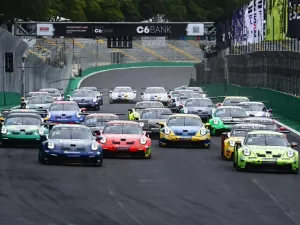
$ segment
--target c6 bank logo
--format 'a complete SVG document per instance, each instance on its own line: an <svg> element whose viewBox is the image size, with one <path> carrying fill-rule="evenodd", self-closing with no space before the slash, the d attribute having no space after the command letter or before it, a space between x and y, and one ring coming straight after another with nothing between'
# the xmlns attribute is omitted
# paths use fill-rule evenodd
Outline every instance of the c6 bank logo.
<svg viewBox="0 0 300 225"><path fill-rule="evenodd" d="M136 32L139 34L171 34L171 26L139 26L136 28Z"/></svg>

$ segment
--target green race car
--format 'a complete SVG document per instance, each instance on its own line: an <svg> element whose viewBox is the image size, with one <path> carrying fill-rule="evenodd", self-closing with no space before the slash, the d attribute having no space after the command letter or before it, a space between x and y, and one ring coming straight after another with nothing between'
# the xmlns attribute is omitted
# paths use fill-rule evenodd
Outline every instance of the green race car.
<svg viewBox="0 0 300 225"><path fill-rule="evenodd" d="M243 142L236 142L233 155L233 164L234 168L239 171L246 170L255 170L259 169L269 171L280 171L285 172L298 173L299 161L298 157L298 152L292 148L297 146L297 143L292 142L291 144L287 141L286 137L281 133L272 131L253 131L248 133Z"/></svg>
<svg viewBox="0 0 300 225"><path fill-rule="evenodd" d="M247 113L246 112L243 108L235 106L221 106L216 109L212 114L212 118L209 120L211 132L211 135L220 135L224 132L229 132L234 124L242 123L244 119L248 117Z"/></svg>
<svg viewBox="0 0 300 225"><path fill-rule="evenodd" d="M38 114L30 113L12 113L7 116L4 122L1 122L1 128L0 141L2 145L18 143L22 142L27 143L34 143L39 144L41 140L41 135L45 136L49 133L49 129L51 129L52 124L43 124L42 119Z"/></svg>
<svg viewBox="0 0 300 225"><path fill-rule="evenodd" d="M40 115L42 117L46 116L47 114L47 110L39 110L39 111L35 109L22 109L15 107L11 109L3 109L1 113L0 114L0 121L4 122L8 115L12 114L13 113L29 113Z"/></svg>
<svg viewBox="0 0 300 225"><path fill-rule="evenodd" d="M128 120L139 120L140 118L140 114L144 109L149 108L164 108L164 107L163 103L156 101L140 101L142 102L137 102L134 108L130 109L128 109Z"/></svg>

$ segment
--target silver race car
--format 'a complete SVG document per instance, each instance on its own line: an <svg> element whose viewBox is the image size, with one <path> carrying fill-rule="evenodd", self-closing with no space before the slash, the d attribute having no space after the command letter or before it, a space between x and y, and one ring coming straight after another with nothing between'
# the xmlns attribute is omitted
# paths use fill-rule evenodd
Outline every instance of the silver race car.
<svg viewBox="0 0 300 225"><path fill-rule="evenodd" d="M142 102L143 101L157 101L161 102L165 105L169 104L168 103L168 94L164 87L147 87L144 92L141 93Z"/></svg>
<svg viewBox="0 0 300 225"><path fill-rule="evenodd" d="M118 86L120 87L115 87L111 92L110 90L109 99L110 104L112 104L116 102L131 103L135 103L136 101L136 91L131 88L132 87L124 86Z"/></svg>

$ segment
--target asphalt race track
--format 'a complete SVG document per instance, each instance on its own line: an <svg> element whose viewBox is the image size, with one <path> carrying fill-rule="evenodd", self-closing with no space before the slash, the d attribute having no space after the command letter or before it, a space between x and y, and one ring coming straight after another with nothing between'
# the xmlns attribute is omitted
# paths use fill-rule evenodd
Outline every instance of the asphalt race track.
<svg viewBox="0 0 300 225"><path fill-rule="evenodd" d="M220 160L220 138L213 136L211 149L166 149L158 147L157 139L153 141L153 151L151 160L122 159L106 159L102 168L92 167L57 166L40 165L37 160L38 156L36 148L16 148L0 149L0 225L137 225L252 225L256 224L267 225L288 225L300 224L300 203L299 199L300 181L300 175L287 174L255 173L236 172L233 168L232 163ZM82 86L96 86L108 89L120 85L129 85L134 88L140 93L142 87L151 86L165 86L169 88L187 84L191 73L195 73L194 68L172 68L158 69L150 68L113 71L93 76L83 81ZM110 105L107 98L101 112L124 113L133 105L121 104ZM289 135L290 140L300 143L300 138Z"/></svg>

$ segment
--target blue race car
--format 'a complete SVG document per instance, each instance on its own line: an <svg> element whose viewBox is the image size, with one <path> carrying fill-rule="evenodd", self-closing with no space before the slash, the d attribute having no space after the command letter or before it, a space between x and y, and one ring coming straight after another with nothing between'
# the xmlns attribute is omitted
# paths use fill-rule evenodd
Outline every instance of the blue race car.
<svg viewBox="0 0 300 225"><path fill-rule="evenodd" d="M80 107L84 107L88 109L100 110L100 106L101 104L100 99L100 95L97 95L94 91L90 90L75 90L70 97L70 95L67 96L67 100L76 102L79 106Z"/></svg>
<svg viewBox="0 0 300 225"><path fill-rule="evenodd" d="M103 105L103 92L107 89L100 89L96 87L80 87L79 90L91 90L96 94L94 95L99 96L100 105Z"/></svg>
<svg viewBox="0 0 300 225"><path fill-rule="evenodd" d="M47 121L51 123L61 123L78 124L83 122L85 118L85 114L84 113L86 109L84 108L80 109L77 103L72 101L59 101L52 103L48 111L48 114L46 118L43 119L46 123Z"/></svg>
<svg viewBox="0 0 300 225"><path fill-rule="evenodd" d="M40 138L44 141L40 145L38 159L41 164L74 164L89 165L102 166L103 162L103 156L102 147L96 140L93 136L91 131L87 127L83 125L65 124L54 125L49 135L44 135Z"/></svg>
<svg viewBox="0 0 300 225"><path fill-rule="evenodd" d="M212 110L216 107L210 98L189 98L185 103L183 107L180 111L180 113L189 114L193 114L198 115L201 119L202 121L207 122L212 116Z"/></svg>

